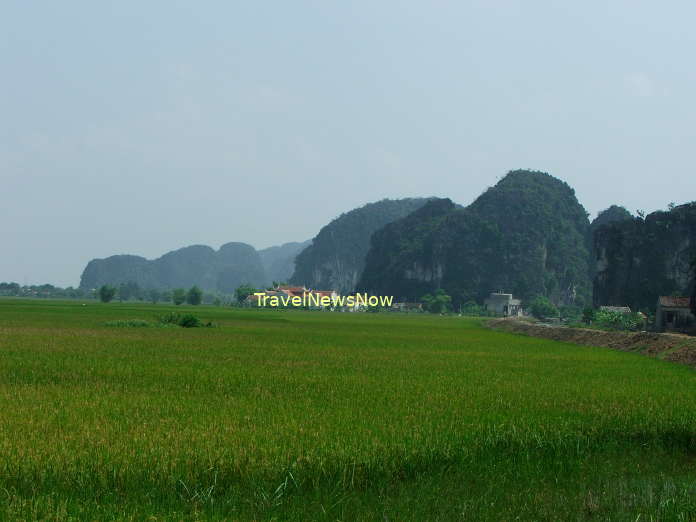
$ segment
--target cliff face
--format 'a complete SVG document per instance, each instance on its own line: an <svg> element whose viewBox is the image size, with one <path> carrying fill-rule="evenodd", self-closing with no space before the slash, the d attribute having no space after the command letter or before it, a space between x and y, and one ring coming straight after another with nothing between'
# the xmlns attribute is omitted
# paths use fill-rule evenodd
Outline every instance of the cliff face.
<svg viewBox="0 0 696 522"><path fill-rule="evenodd" d="M597 271L597 264L595 260L597 259L597 253L594 246L594 233L601 227L613 223L630 220L634 218L623 206L613 205L608 208L598 213L597 217L591 222L587 239L588 250L590 253L589 267L590 271L590 280L594 281Z"/></svg>
<svg viewBox="0 0 696 522"><path fill-rule="evenodd" d="M503 290L525 299L544 294L558 303L582 305L590 299L589 255L587 245L589 226L587 214L568 185L544 173L532 171L513 171L464 209L458 209L448 200L440 200L430 203L411 215L386 226L373 237L364 272L358 290L394 295L400 300L418 300L424 294L441 287L452 297L455 304L473 300L481 301L490 291Z"/></svg>
<svg viewBox="0 0 696 522"><path fill-rule="evenodd" d="M595 254L594 305L628 305L635 309L654 309L658 296L675 294L690 295L693 286L691 264L696 256L696 203L690 203L666 212L660 211L648 215L645 219L633 218L600 226L594 231L594 249Z"/></svg>
<svg viewBox="0 0 696 522"><path fill-rule="evenodd" d="M445 257L442 241L434 240L441 223L457 209L450 199L433 199L408 216L388 224L373 234L369 251L366 257L365 268L357 285L357 291L397 296L402 300L415 300L435 287L440 287L444 276L443 261Z"/></svg>
<svg viewBox="0 0 696 522"><path fill-rule="evenodd" d="M398 200L384 200L355 209L340 216L322 228L311 244L296 257L294 274L290 280L294 283L317 289L334 289L342 293L348 293L353 291L362 273L372 234L386 224L403 217L424 205L428 199L420 198L410 198Z"/></svg>
<svg viewBox="0 0 696 522"><path fill-rule="evenodd" d="M104 284L117 285L122 283L135 282L142 288L186 288L196 285L205 290L230 293L241 284L247 283L256 286L266 285L266 275L259 255L252 246L242 243L229 243L224 245L217 251L208 246L200 245L189 246L166 254L155 260L148 260L140 256L120 255L90 261L82 274L80 287L84 289L96 288Z"/></svg>

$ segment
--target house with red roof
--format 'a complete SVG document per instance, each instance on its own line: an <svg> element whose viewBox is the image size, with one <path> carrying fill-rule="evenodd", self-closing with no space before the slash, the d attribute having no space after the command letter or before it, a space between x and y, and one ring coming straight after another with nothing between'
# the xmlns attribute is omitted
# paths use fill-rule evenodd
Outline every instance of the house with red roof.
<svg viewBox="0 0 696 522"><path fill-rule="evenodd" d="M691 298L682 296L659 296L656 309L656 318L655 322L657 331L683 331L693 328L696 323L696 319L691 308Z"/></svg>
<svg viewBox="0 0 696 522"><path fill-rule="evenodd" d="M297 286L280 285L274 288L274 291L281 292L291 297L297 296L301 297L305 294L309 292L309 290L303 286Z"/></svg>
<svg viewBox="0 0 696 522"><path fill-rule="evenodd" d="M247 297L245 304L249 306L263 306L264 304L276 302L285 303L290 306L297 306L307 307L313 309L334 308L334 299L339 296L335 290L314 290L301 286L279 285L270 290L255 293ZM269 299L276 296L277 300ZM326 305L327 297L330 301ZM302 299L299 302L296 298Z"/></svg>

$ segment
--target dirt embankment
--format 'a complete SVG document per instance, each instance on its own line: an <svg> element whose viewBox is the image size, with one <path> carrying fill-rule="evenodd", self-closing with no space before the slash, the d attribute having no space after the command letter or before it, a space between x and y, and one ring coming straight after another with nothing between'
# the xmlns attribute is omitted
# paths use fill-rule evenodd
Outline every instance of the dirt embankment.
<svg viewBox="0 0 696 522"><path fill-rule="evenodd" d="M511 319L495 319L487 321L487 325L493 329L582 345L600 346L625 351L631 351L641 353L645 355L688 365L696 368L696 338L678 334L643 332L610 332L588 329L547 326L531 323L527 321L509 318Z"/></svg>

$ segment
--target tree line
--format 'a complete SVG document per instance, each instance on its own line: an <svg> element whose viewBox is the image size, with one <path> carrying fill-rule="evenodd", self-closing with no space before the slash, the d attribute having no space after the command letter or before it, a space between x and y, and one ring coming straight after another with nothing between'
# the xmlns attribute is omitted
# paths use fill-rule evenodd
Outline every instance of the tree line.
<svg viewBox="0 0 696 522"><path fill-rule="evenodd" d="M204 293L200 288L195 285L188 289L178 288L171 290L150 289L144 290L139 288L137 284L133 283L125 283L116 287L109 285L102 285L97 291L97 295L101 302L107 303L117 299L121 301L128 301L132 299L137 299L142 301L147 300L154 304L161 302L172 302L176 305L180 305L185 302L191 305L200 305L204 299ZM221 299L217 296L209 296L213 298L211 304L221 304Z"/></svg>

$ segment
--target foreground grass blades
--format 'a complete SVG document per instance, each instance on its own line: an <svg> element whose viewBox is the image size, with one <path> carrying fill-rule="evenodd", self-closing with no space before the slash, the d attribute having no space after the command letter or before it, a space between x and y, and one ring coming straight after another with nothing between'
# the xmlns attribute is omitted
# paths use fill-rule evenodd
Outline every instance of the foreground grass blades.
<svg viewBox="0 0 696 522"><path fill-rule="evenodd" d="M696 375L693 370L633 354L577 346L486 330L476 320L422 315L308 313L196 307L196 315L219 328L109 328L106 321L147 320L171 310L166 306L28 301L0 299L0 519L250 519L569 520L692 520L696 515Z"/></svg>

